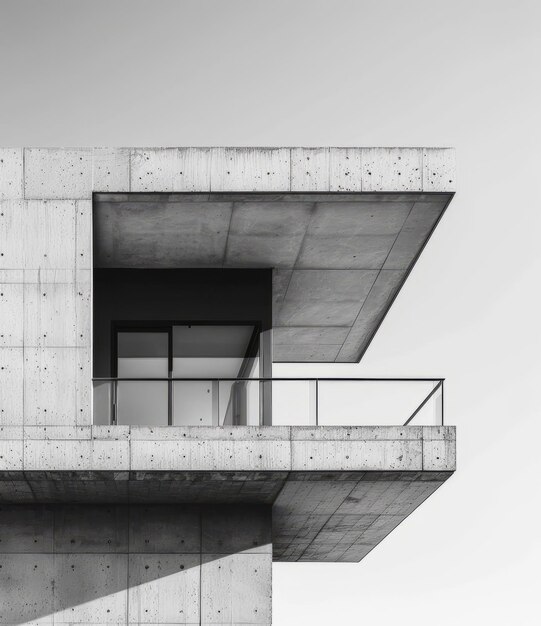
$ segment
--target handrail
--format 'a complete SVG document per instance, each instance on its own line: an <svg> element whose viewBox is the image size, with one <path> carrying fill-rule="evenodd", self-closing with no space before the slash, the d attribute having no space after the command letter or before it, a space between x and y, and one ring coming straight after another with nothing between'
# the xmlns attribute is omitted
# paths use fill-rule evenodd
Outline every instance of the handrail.
<svg viewBox="0 0 541 626"><path fill-rule="evenodd" d="M281 381L285 382L289 381L308 382L356 382L426 382L443 383L446 378L347 378L343 377L339 378L327 377L320 378L314 377L255 377L251 378L243 377L233 377L229 378L213 377L188 377L184 378L172 377L151 378L135 377L97 377L92 379L93 382L112 382L116 381L123 382L136 381L160 382L174 381L203 382L219 381L228 382L242 381L253 382L257 381L264 382Z"/></svg>

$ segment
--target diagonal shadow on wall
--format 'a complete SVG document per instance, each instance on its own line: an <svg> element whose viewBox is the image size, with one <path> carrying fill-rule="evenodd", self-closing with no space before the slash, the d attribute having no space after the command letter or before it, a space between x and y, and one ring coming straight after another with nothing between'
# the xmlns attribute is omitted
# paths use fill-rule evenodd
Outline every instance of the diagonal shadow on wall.
<svg viewBox="0 0 541 626"><path fill-rule="evenodd" d="M99 623L110 624L237 622L270 623L270 606L272 551L271 540L271 508L259 505L119 505L95 504L15 505L0 505L0 624L23 624L37 621L41 624Z"/></svg>

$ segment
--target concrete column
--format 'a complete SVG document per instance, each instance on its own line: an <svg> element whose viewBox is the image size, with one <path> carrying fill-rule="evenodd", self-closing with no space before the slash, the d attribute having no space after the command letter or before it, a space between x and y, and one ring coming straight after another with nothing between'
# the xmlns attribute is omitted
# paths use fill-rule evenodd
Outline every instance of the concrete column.
<svg viewBox="0 0 541 626"><path fill-rule="evenodd" d="M0 513L0 624L33 623L63 625L78 623L121 624L271 624L271 571L272 559L270 507L243 505L239 506L56 504L52 505L1 505Z"/></svg>
<svg viewBox="0 0 541 626"><path fill-rule="evenodd" d="M260 334L260 377L267 378L272 378L273 348L273 344L272 329L268 329ZM260 396L260 406L261 422L263 426L272 425L272 382L261 383Z"/></svg>

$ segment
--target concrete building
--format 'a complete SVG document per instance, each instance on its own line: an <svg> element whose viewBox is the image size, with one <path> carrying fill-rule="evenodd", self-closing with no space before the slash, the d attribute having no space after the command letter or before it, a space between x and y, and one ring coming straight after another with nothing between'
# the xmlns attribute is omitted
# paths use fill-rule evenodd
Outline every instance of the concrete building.
<svg viewBox="0 0 541 626"><path fill-rule="evenodd" d="M288 148L29 149L0 149L0 624L271 624L271 570L273 561L358 562L455 471L455 428L443 424L443 380L273 379L273 363L358 363L455 192L454 152L450 149Z"/></svg>

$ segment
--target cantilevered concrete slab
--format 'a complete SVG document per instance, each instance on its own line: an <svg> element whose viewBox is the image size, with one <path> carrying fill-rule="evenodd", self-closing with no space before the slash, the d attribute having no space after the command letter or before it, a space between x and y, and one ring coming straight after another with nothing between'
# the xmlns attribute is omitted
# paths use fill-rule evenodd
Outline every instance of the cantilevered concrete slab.
<svg viewBox="0 0 541 626"><path fill-rule="evenodd" d="M94 267L99 268L274 268L273 306L274 361L359 361L452 196L448 193L410 193L406 194L350 193L246 194L224 193L204 194L95 194L93 210L94 230Z"/></svg>
<svg viewBox="0 0 541 626"><path fill-rule="evenodd" d="M456 466L455 431L453 427L236 427L232 428L180 427L99 427L32 427L19 430L5 427L0 442L0 502L16 504L57 503L137 503L260 504L273 506L274 560L359 561L452 474Z"/></svg>

